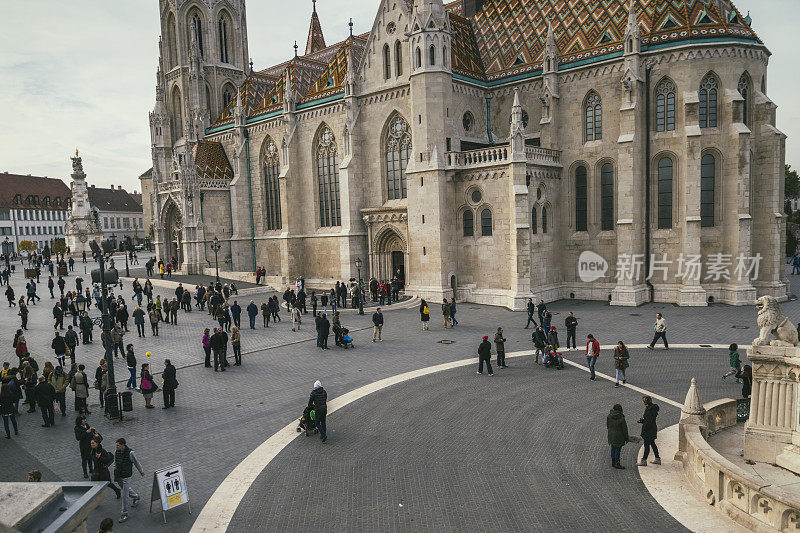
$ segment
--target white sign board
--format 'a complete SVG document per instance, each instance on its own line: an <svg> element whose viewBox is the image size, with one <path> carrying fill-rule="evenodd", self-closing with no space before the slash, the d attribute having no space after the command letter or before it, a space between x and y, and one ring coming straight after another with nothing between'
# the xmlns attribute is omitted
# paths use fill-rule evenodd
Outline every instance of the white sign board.
<svg viewBox="0 0 800 533"><path fill-rule="evenodd" d="M173 465L172 466L155 471L154 476L154 487L153 496L155 496L155 489L157 488L163 512L189 502L188 493L181 464Z"/></svg>

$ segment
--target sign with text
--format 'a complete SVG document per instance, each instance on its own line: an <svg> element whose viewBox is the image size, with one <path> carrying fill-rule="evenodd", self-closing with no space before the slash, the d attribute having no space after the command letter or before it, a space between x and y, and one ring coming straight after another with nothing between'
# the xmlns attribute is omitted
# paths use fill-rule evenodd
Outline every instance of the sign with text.
<svg viewBox="0 0 800 533"><path fill-rule="evenodd" d="M172 509L181 505L189 503L188 492L181 464L177 464L166 468L159 469L154 472L152 492L151 495L151 509L153 501L161 501L162 512Z"/></svg>

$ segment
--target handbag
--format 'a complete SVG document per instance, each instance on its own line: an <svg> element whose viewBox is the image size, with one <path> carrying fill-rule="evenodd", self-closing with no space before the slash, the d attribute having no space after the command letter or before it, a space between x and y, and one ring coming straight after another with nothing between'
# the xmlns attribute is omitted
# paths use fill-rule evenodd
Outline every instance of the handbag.
<svg viewBox="0 0 800 533"><path fill-rule="evenodd" d="M98 380L94 380L93 384L93 388L96 390L100 390L100 381Z"/></svg>

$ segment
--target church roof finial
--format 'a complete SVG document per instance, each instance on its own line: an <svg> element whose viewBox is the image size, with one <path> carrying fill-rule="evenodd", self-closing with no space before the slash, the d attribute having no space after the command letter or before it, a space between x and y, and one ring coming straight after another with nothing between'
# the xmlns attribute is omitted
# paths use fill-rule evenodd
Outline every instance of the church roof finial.
<svg viewBox="0 0 800 533"><path fill-rule="evenodd" d="M298 48L297 41L295 41L293 46L294 50L294 57L297 58L298 56Z"/></svg>
<svg viewBox="0 0 800 533"><path fill-rule="evenodd" d="M351 38L353 35L353 21L351 17L348 24L350 36Z"/></svg>
<svg viewBox="0 0 800 533"><path fill-rule="evenodd" d="M312 0L313 9L309 29L305 54L307 55L313 53L326 47L326 46L319 18L316 11L316 0Z"/></svg>

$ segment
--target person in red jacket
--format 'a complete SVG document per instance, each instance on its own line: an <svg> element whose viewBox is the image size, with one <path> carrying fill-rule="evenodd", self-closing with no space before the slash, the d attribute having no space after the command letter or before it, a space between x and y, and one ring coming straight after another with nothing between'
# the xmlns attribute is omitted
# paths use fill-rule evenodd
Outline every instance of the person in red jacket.
<svg viewBox="0 0 800 533"><path fill-rule="evenodd" d="M600 353L600 343L590 333L587 337L586 354L587 364L590 370L590 380L595 380L595 365Z"/></svg>

